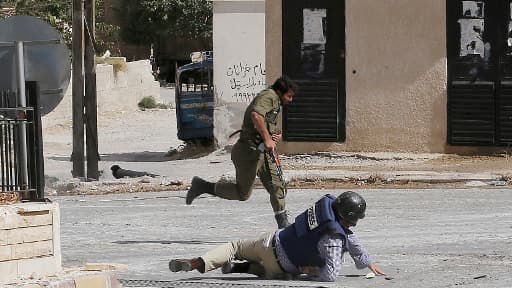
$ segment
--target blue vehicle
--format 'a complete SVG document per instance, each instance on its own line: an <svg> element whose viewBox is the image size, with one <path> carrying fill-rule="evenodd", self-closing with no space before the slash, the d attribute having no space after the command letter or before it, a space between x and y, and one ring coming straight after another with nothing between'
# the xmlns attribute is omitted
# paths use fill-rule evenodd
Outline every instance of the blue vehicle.
<svg viewBox="0 0 512 288"><path fill-rule="evenodd" d="M213 57L212 52L197 52L191 54L192 63L184 65L178 68L176 74L176 88L175 92L178 139L182 140L188 143L212 144L214 139L213 134L213 114L214 104L213 81Z"/></svg>

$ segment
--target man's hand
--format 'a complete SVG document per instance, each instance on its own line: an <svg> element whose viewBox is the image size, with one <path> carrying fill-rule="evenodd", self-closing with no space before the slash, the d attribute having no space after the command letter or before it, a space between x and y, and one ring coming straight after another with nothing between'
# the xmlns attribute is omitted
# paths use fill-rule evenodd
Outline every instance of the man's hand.
<svg viewBox="0 0 512 288"><path fill-rule="evenodd" d="M272 134L271 137L273 141L277 143L278 142L281 140L282 136L282 134Z"/></svg>
<svg viewBox="0 0 512 288"><path fill-rule="evenodd" d="M269 151L273 152L276 146L276 144L274 140L270 139L266 141L264 141L265 148L268 152Z"/></svg>
<svg viewBox="0 0 512 288"><path fill-rule="evenodd" d="M384 272L374 263L373 263L368 266L368 267L374 274L378 276L379 275L386 276L385 272Z"/></svg>

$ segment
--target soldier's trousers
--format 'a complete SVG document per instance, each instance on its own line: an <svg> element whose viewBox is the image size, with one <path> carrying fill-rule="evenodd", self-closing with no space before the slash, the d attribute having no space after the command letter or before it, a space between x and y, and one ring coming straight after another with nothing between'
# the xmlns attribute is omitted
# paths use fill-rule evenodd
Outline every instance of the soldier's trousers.
<svg viewBox="0 0 512 288"><path fill-rule="evenodd" d="M284 184L279 177L275 163L273 163L268 155L256 149L252 149L249 143L239 140L233 147L231 154L231 158L236 170L236 183L217 182L215 186L215 195L222 198L232 200L246 201L250 198L256 176L258 176L270 196L270 202L274 212L285 211L285 205L286 189Z"/></svg>

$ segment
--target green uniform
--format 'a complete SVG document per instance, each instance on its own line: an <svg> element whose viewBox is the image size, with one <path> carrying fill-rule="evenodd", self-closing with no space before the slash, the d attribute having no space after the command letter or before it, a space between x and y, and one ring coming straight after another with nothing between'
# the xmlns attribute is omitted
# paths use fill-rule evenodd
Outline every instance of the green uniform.
<svg viewBox="0 0 512 288"><path fill-rule="evenodd" d="M269 88L262 91L256 96L246 109L242 126L242 131L239 139L233 147L231 154L231 158L236 170L236 183L231 183L219 182L215 184L215 195L224 199L244 201L249 199L257 175L270 195L270 201L274 212L280 212L285 210L285 203L286 189L284 184L280 179L277 173L275 163L273 163L267 153L264 153L258 150L258 145L263 142L261 136L255 128L251 116L252 111L256 112L264 117L270 134L280 134L281 132L277 125L281 104L281 100L275 91Z"/></svg>

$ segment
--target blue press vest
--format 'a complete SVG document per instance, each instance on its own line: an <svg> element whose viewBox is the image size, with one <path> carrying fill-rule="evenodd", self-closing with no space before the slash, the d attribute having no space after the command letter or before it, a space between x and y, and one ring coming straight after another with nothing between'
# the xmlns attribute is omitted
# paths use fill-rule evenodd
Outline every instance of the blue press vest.
<svg viewBox="0 0 512 288"><path fill-rule="evenodd" d="M320 256L317 247L318 243L322 236L328 233L335 233L340 234L344 238L352 231L346 230L337 222L336 217L332 208L332 204L337 197L327 194L315 203L315 204L295 218L295 223L287 227L279 233L279 239L289 259L296 267L311 266L323 267L326 263ZM346 241L342 241L344 246Z"/></svg>

